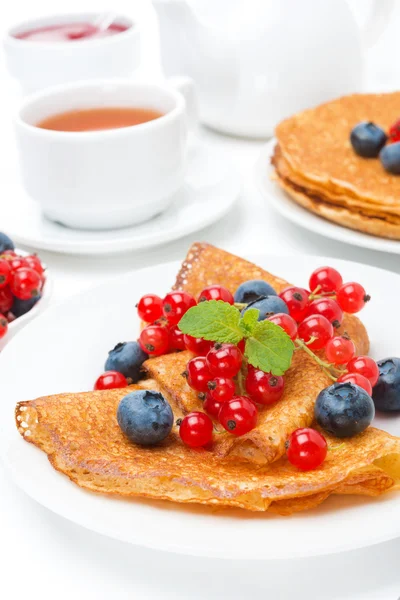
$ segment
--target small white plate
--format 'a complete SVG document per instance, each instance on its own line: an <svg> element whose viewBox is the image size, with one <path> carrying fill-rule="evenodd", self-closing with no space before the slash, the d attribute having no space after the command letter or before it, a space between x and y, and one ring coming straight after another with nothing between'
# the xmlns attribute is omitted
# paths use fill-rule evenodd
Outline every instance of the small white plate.
<svg viewBox="0 0 400 600"><path fill-rule="evenodd" d="M151 292L163 294L170 288L178 270L178 263L168 263L123 275L50 308L21 332L0 354L0 455L15 481L31 497L54 512L89 529L134 544L186 554L241 559L282 559L326 554L363 547L400 536L400 492L395 492L376 498L349 496L333 496L316 509L287 517L242 511L210 511L194 505L138 500L127 501L84 491L50 466L45 454L22 439L15 428L14 411L16 402L48 394L92 389L93 383L102 370L108 350L120 341L136 339L140 321L135 317L134 304L142 294ZM312 269L327 263L341 271L344 279L360 281L372 296L372 300L361 314L371 337L371 353L376 359L400 354L400 323L397 318L400 289L400 276L361 264L312 256L280 257L263 255L249 258L268 270L304 286ZM375 425L400 436L400 416L385 417L379 414L375 421Z"/></svg>
<svg viewBox="0 0 400 600"><path fill-rule="evenodd" d="M192 140L189 146L187 172L183 188L176 194L172 203L166 211L146 223L130 227L105 231L92 231L71 229L49 220L43 216L38 205L26 194L15 171L7 174L6 170L2 170L2 198L7 199L6 209L2 211L1 227L15 242L38 249L69 254L102 255L143 249L163 244L178 239L210 225L224 216L232 206L240 192L240 179L230 160L225 155L206 144Z"/></svg>
<svg viewBox="0 0 400 600"><path fill-rule="evenodd" d="M7 333L4 337L0 339L0 351L4 348L19 331L28 323L37 316L48 306L52 293L52 279L50 273L46 266L46 279L42 289L40 300L32 307L32 309L23 315L17 318L9 324ZM27 256L29 253L20 249L16 249L17 254L21 256Z"/></svg>
<svg viewBox="0 0 400 600"><path fill-rule="evenodd" d="M271 178L273 168L270 163L276 141L272 139L262 150L255 166L255 181L263 196L276 211L293 223L320 235L356 246L400 255L400 241L386 239L353 230L329 221L305 209L290 198Z"/></svg>

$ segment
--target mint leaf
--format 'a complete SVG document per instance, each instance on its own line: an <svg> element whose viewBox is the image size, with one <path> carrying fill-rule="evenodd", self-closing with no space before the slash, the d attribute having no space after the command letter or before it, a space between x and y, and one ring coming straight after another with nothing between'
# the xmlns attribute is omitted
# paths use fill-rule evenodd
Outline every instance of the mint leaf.
<svg viewBox="0 0 400 600"><path fill-rule="evenodd" d="M290 366L294 349L294 345L291 339L282 328L268 320L264 320L256 324L250 337L246 340L245 351L245 355L251 365L266 372L270 372L274 375L283 375Z"/></svg>
<svg viewBox="0 0 400 600"><path fill-rule="evenodd" d="M240 326L245 336L250 335L253 331L255 326L258 321L259 314L259 310L254 308L249 308L244 314L239 323L239 327Z"/></svg>
<svg viewBox="0 0 400 600"><path fill-rule="evenodd" d="M210 341L237 344L244 336L243 332L239 324L241 318L240 311L234 306L220 300L211 300L209 301L201 302L187 311L179 322L178 327L183 333Z"/></svg>

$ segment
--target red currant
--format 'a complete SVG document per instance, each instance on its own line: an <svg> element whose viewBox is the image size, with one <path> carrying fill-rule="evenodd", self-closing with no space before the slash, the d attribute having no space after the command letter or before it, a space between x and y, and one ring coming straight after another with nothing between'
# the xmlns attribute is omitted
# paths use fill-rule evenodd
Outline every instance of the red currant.
<svg viewBox="0 0 400 600"><path fill-rule="evenodd" d="M266 373L249 365L248 373L245 382L246 390L252 400L263 405L268 405L280 400L284 391L284 379L280 376L275 376L270 373Z"/></svg>
<svg viewBox="0 0 400 600"><path fill-rule="evenodd" d="M373 387L377 383L379 376L379 369L377 364L371 357L367 356L359 356L352 359L347 365L347 369L349 373L357 373L362 375L368 379Z"/></svg>
<svg viewBox="0 0 400 600"><path fill-rule="evenodd" d="M208 352L213 346L214 344L213 342L207 341L201 338L195 338L187 334L184 334L184 341L186 349L194 353L199 356L205 356Z"/></svg>
<svg viewBox="0 0 400 600"><path fill-rule="evenodd" d="M176 325L187 311L190 308L196 305L195 299L189 293L182 291L173 291L166 295L163 301L163 312L171 325Z"/></svg>
<svg viewBox="0 0 400 600"><path fill-rule="evenodd" d="M209 416L202 412L192 412L185 416L182 421L180 426L179 433L183 443L193 448L197 447L201 447L212 441L213 425Z"/></svg>
<svg viewBox="0 0 400 600"><path fill-rule="evenodd" d="M355 353L355 346L352 340L346 337L338 336L334 337L327 342L325 349L327 360L331 363L339 365L346 364L354 357Z"/></svg>
<svg viewBox="0 0 400 600"><path fill-rule="evenodd" d="M10 267L12 272L14 272L19 269L25 267L25 268L29 268L29 267L28 263L24 257L19 256L15 256L14 258L13 256L9 262Z"/></svg>
<svg viewBox="0 0 400 600"><path fill-rule="evenodd" d="M10 284L10 288L13 294L19 299L26 300L39 296L43 284L41 276L37 272L32 269L23 267L13 273Z"/></svg>
<svg viewBox="0 0 400 600"><path fill-rule="evenodd" d="M301 322L298 329L298 336L307 344L310 349L317 350L325 347L329 339L333 337L334 330L332 324L323 315L314 315L308 317ZM308 343L312 338L316 338L310 343Z"/></svg>
<svg viewBox="0 0 400 600"><path fill-rule="evenodd" d="M30 255L23 258L27 267L31 268L36 271L39 275L43 274L45 270L40 260L37 255Z"/></svg>
<svg viewBox="0 0 400 600"><path fill-rule="evenodd" d="M400 142L400 119L399 119L390 127L389 132L389 139L390 143Z"/></svg>
<svg viewBox="0 0 400 600"><path fill-rule="evenodd" d="M3 314L0 314L0 339L4 337L7 332L8 328L8 324L7 320Z"/></svg>
<svg viewBox="0 0 400 600"><path fill-rule="evenodd" d="M206 358L208 366L212 374L217 376L232 378L239 372L242 364L242 355L238 347L232 344L215 344L213 348L208 353Z"/></svg>
<svg viewBox="0 0 400 600"><path fill-rule="evenodd" d="M279 297L285 302L288 307L289 313L290 315L295 321L300 322L305 318L309 301L309 292L303 288L295 287L288 287L279 294Z"/></svg>
<svg viewBox="0 0 400 600"><path fill-rule="evenodd" d="M338 290L336 298L339 305L342 309L344 311L352 314L360 311L370 299L370 296L366 294L365 289L359 283L353 282L343 284Z"/></svg>
<svg viewBox="0 0 400 600"><path fill-rule="evenodd" d="M342 277L338 271L334 268L325 266L318 268L311 274L309 282L309 286L311 291L313 292L317 289L322 292L333 292L337 290L342 284Z"/></svg>
<svg viewBox="0 0 400 600"><path fill-rule="evenodd" d="M370 382L367 378L362 375L358 373L349 373L339 377L337 381L340 383L346 383L346 382L355 384L362 388L371 396L372 394L372 386Z"/></svg>
<svg viewBox="0 0 400 600"><path fill-rule="evenodd" d="M273 315L267 320L269 320L282 328L289 336L293 341L297 336L297 329L298 329L296 321L289 315L285 313L277 313Z"/></svg>
<svg viewBox="0 0 400 600"><path fill-rule="evenodd" d="M242 354L244 354L245 351L246 341L247 340L243 339L238 343L238 347Z"/></svg>
<svg viewBox="0 0 400 600"><path fill-rule="evenodd" d="M186 370L187 374L187 380L190 387L195 390L199 392L208 392L208 384L213 378L213 377L209 370L205 356L204 358L199 356L192 359L188 362Z"/></svg>
<svg viewBox="0 0 400 600"><path fill-rule="evenodd" d="M208 393L204 402L203 405L204 410L209 414L215 418L218 419L219 413L221 408L223 404L223 402L216 400L209 395L211 394Z"/></svg>
<svg viewBox="0 0 400 600"><path fill-rule="evenodd" d="M9 286L2 288L0 288L0 312L4 314L8 312L11 308L13 304L14 299L13 295Z"/></svg>
<svg viewBox="0 0 400 600"><path fill-rule="evenodd" d="M311 428L301 428L294 431L289 438L287 450L287 457L290 463L299 469L305 471L313 470L320 466L324 461L326 457L328 448L326 440L323 435L316 430Z"/></svg>
<svg viewBox="0 0 400 600"><path fill-rule="evenodd" d="M11 268L8 260L2 259L0 259L0 288L2 288L6 286L10 282L11 276Z"/></svg>
<svg viewBox="0 0 400 600"><path fill-rule="evenodd" d="M213 399L221 403L230 400L234 396L235 390L235 384L233 380L229 378L223 377L216 377L208 383L209 396Z"/></svg>
<svg viewBox="0 0 400 600"><path fill-rule="evenodd" d="M169 350L174 351L185 350L185 346L184 335L177 326L173 326L169 331Z"/></svg>
<svg viewBox="0 0 400 600"><path fill-rule="evenodd" d="M99 376L94 385L94 390L105 390L128 387L128 383L126 377L122 373L115 371L107 371Z"/></svg>
<svg viewBox="0 0 400 600"><path fill-rule="evenodd" d="M143 351L152 356L156 356L164 354L167 352L169 345L169 333L166 327L159 325L147 325L141 332L138 341Z"/></svg>
<svg viewBox="0 0 400 600"><path fill-rule="evenodd" d="M341 324L343 319L343 312L335 300L331 298L319 298L312 301L309 306L307 312L307 316L319 314L327 318L330 323L337 329Z"/></svg>
<svg viewBox="0 0 400 600"><path fill-rule="evenodd" d="M237 396L228 401L223 403L219 413L219 420L223 427L229 432L237 436L243 435L249 432L256 426L258 413L256 406L250 399L245 396Z"/></svg>
<svg viewBox="0 0 400 600"><path fill-rule="evenodd" d="M159 296L152 294L145 294L139 301L137 305L137 309L139 318L146 322L151 323L161 318L163 314L163 307L162 300Z"/></svg>
<svg viewBox="0 0 400 600"><path fill-rule="evenodd" d="M213 300L221 300L230 304L234 304L234 300L233 296L230 291L222 286L218 285L212 285L205 288L199 295L198 302Z"/></svg>
<svg viewBox="0 0 400 600"><path fill-rule="evenodd" d="M11 250L5 250L0 256L0 258L8 257L8 259L10 259L17 256L17 254L15 251Z"/></svg>

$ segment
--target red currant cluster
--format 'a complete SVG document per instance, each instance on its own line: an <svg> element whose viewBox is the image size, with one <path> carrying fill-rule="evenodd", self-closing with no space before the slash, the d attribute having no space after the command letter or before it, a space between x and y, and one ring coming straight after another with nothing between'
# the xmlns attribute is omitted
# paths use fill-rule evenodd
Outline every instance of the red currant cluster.
<svg viewBox="0 0 400 600"><path fill-rule="evenodd" d="M213 344L202 339L182 334L177 325L185 313L199 302L211 300L221 300L230 304L235 303L232 294L222 286L212 285L203 290L197 300L191 295L183 291L175 291L168 293L162 300L158 295L148 294L142 297L137 306L138 314L141 319L148 324L142 331L139 338L139 343L143 350L152 357L175 351L186 349L200 355L206 354Z"/></svg>
<svg viewBox="0 0 400 600"><path fill-rule="evenodd" d="M203 290L197 299L183 290L170 292L163 298L153 294L144 295L137 304L138 315L147 325L142 329L138 342L143 351L152 357L187 349L195 355L188 363L184 374L188 384L204 402L204 412L193 412L178 421L181 440L190 447L204 447L212 441L214 426L210 416L217 420L227 432L237 436L245 435L256 426L259 408L280 401L284 392L284 378L263 371L247 363L243 355L245 340L236 345L228 343L216 343L181 333L178 324L187 311L198 303L211 300L220 300L233 305L234 299L230 291L219 285L211 285ZM313 272L309 281L310 291L297 287L289 287L281 292L280 297L287 305L289 314L281 313L270 315L268 319L283 329L297 346L309 354L327 373L333 380L343 382L350 381L364 388L370 395L379 375L378 367L371 358L364 356L355 357L355 346L346 334L339 336L334 335L335 328L341 325L344 312L357 313L369 299L363 287L357 283L343 283L340 273L331 267L322 267ZM325 438L316 430L308 428L294 431L289 439L287 453L289 461L301 469L307 470L319 466L325 458L327 450ZM100 376L95 385L95 389L107 389L126 386L129 382L121 373L110 371ZM325 349L326 362L313 351ZM236 305L241 308L246 305Z"/></svg>
<svg viewBox="0 0 400 600"><path fill-rule="evenodd" d="M307 351L329 374L331 378L340 382L352 382L364 388L370 395L379 375L378 368L374 360L365 356L355 357L355 346L346 334L339 336L334 335L335 328L341 325L344 312L355 313L361 310L370 298L360 284L355 282L343 283L341 274L331 267L321 267L313 272L309 281L310 292L304 288L292 287L287 288L279 295L288 305L289 315L282 314L271 316L270 320L281 326L296 343L300 347ZM318 358L312 351L325 349L326 362Z"/></svg>
<svg viewBox="0 0 400 600"><path fill-rule="evenodd" d="M33 301L39 297L45 281L44 268L40 260L36 255L24 256L20 256L13 250L5 250L0 256L0 339L6 334L8 327L8 323L30 309L31 305L21 306L21 301Z"/></svg>

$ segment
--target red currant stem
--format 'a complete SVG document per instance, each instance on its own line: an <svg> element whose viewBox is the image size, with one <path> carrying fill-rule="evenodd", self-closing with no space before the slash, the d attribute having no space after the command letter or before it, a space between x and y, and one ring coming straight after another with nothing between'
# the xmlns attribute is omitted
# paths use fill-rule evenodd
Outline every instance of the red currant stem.
<svg viewBox="0 0 400 600"><path fill-rule="evenodd" d="M244 375L243 371L244 367L244 360L242 366L237 375L237 382L238 392L240 396L242 396L246 395L245 387L244 382Z"/></svg>
<svg viewBox="0 0 400 600"><path fill-rule="evenodd" d="M336 292L321 292L317 294L314 293L310 294L309 299L310 300L311 300L328 297L335 300L336 298Z"/></svg>
<svg viewBox="0 0 400 600"><path fill-rule="evenodd" d="M338 379L334 376L331 371L336 369L333 365L322 360L313 352L308 347L304 341L298 338L295 340L295 344L300 348L305 351L308 355L312 357L315 362L324 370L328 377L335 381Z"/></svg>
<svg viewBox="0 0 400 600"><path fill-rule="evenodd" d="M245 303L239 303L235 302L234 305L234 306L240 310L242 310L242 309L247 307L247 304Z"/></svg>
<svg viewBox="0 0 400 600"><path fill-rule="evenodd" d="M310 301L314 299L317 295L321 288L320 284L319 286L318 284L317 287L313 290L309 296L309 299Z"/></svg>
<svg viewBox="0 0 400 600"><path fill-rule="evenodd" d="M335 451L340 449L345 446L345 445L344 441L343 443L337 446L328 446L328 450L331 451Z"/></svg>

